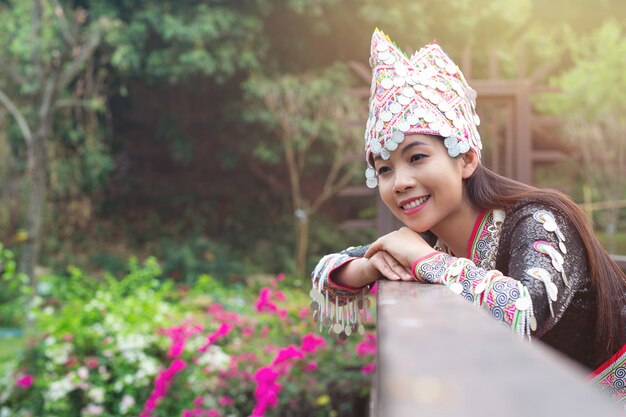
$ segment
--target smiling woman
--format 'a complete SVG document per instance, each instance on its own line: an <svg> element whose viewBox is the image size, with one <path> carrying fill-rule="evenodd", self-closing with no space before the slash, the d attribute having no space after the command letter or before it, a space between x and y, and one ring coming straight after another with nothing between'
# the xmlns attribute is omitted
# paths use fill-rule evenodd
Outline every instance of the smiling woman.
<svg viewBox="0 0 626 417"><path fill-rule="evenodd" d="M391 211L406 227L383 236L368 246L353 248L324 257L313 272L314 315L321 325L344 337L361 328L359 311L368 305L364 300L368 287L379 278L444 285L476 305L523 337L539 339L593 371L594 381L619 402L626 402L623 368L626 363L626 277L601 246L586 222L584 214L570 198L558 192L537 189L502 177L483 167L480 162L482 144L477 129L480 120L475 112L476 93L467 83L459 69L437 44L429 44L410 57L406 56L378 29L373 35L370 61L373 71L369 118L366 127L367 186L379 187L380 197ZM433 246L427 240L433 236L437 239Z"/></svg>

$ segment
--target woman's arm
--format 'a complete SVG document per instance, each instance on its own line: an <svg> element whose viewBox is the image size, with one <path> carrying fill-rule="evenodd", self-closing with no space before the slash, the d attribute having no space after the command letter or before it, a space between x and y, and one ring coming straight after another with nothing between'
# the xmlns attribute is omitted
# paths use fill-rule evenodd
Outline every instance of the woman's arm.
<svg viewBox="0 0 626 417"><path fill-rule="evenodd" d="M486 270L463 258L456 258L442 252L434 252L414 262L414 271L418 279L425 282L444 284L467 299L484 308L495 318L503 322L519 334L540 337L548 332L558 321L572 300L574 294L589 282L584 275L586 269L586 257L580 238L565 240L564 235L577 236L569 229L574 226L565 218L555 216L552 212L541 207L532 206L524 209L524 213L514 213L507 226L507 233L500 245L497 258L505 258L505 262L497 262L505 275L499 270Z"/></svg>
<svg viewBox="0 0 626 417"><path fill-rule="evenodd" d="M413 273L385 251L380 251L370 258L363 257L369 246L350 247L340 253L327 255L319 261L312 275L312 281L313 287L310 293L313 300L311 304L315 319L320 323L320 327L330 327L335 333L348 335L359 328L361 321L361 316L368 306L367 296L369 292L369 285L381 278L400 280L414 281Z"/></svg>

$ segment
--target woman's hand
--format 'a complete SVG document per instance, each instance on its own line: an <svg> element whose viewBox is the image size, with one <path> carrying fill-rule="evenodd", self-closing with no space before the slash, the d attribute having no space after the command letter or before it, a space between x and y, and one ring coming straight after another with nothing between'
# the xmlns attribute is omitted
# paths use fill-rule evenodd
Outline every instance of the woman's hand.
<svg viewBox="0 0 626 417"><path fill-rule="evenodd" d="M410 271L414 261L421 257L433 252L434 250L421 236L421 235L406 227L402 228L381 237L372 244L364 255L365 258L371 258L381 251L387 252L392 258L400 262L404 268Z"/></svg>
<svg viewBox="0 0 626 417"><path fill-rule="evenodd" d="M367 260L370 267L375 268L377 273L390 280L397 281L416 281L411 271L411 267L406 268L406 267L387 252L383 250L380 250L372 255Z"/></svg>

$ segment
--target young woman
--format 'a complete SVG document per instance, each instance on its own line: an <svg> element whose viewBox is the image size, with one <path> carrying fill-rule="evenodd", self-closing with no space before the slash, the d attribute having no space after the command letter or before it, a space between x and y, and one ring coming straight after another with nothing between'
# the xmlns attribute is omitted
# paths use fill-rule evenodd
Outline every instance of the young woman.
<svg viewBox="0 0 626 417"><path fill-rule="evenodd" d="M501 177L480 164L481 143L477 128L480 121L475 112L476 93L469 86L458 68L437 44L429 44L408 59L382 32L377 30L372 37L370 65L374 69L366 134L367 186L379 188L380 196L389 209L406 227L383 236L369 246L353 248L323 257L313 273L312 304L319 324L342 336L362 331L361 318L369 285L379 278L442 284L484 309L520 335L538 338L594 371L594 380L619 402L626 401L624 367L626 363L626 277L601 246L586 221L584 214L570 198L558 192L538 189Z"/></svg>

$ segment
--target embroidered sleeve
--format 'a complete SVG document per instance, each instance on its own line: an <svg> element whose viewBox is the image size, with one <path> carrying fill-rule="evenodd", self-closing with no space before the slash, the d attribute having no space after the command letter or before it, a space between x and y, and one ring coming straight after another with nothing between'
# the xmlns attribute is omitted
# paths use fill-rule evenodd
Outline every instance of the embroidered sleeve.
<svg viewBox="0 0 626 417"><path fill-rule="evenodd" d="M488 270L477 266L471 261L461 258L456 258L440 252L434 253L416 262L414 269L417 278L429 282L442 283L476 304L488 310L493 317L504 322L515 331L523 335L529 335L531 331L535 337L542 337L557 323L570 303L575 292L581 288L586 268L586 256L580 239L570 238L575 235L566 219L556 216L549 210L539 207L521 212L515 219L509 236L499 249L499 255L506 252L506 265L498 264L498 269ZM499 271L506 271L506 275Z"/></svg>
<svg viewBox="0 0 626 417"><path fill-rule="evenodd" d="M363 335L364 329L362 324L366 312L370 304L368 297L370 287L356 288L341 286L333 282L331 278L332 272L351 261L363 256L369 246L362 246L349 248L340 253L327 255L320 260L312 274L312 287L310 294L312 300L311 304L314 320L319 323L319 328L328 327L330 331L342 337L346 337L356 331Z"/></svg>
<svg viewBox="0 0 626 417"><path fill-rule="evenodd" d="M464 258L457 258L442 252L435 252L417 260L413 266L413 270L417 279L423 282L443 284L456 293L461 295L469 301L487 310L491 316L500 321L522 336L530 336L530 332L536 328L532 302L527 287L517 280L506 276L496 270L488 271L475 265L471 260Z"/></svg>

